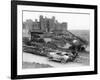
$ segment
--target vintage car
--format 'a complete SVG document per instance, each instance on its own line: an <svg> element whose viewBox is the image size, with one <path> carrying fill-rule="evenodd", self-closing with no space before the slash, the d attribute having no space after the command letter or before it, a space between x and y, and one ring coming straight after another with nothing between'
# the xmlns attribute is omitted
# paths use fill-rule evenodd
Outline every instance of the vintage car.
<svg viewBox="0 0 100 80"><path fill-rule="evenodd" d="M65 63L74 59L74 55L70 52L50 52L48 55L49 60L60 61L61 63Z"/></svg>

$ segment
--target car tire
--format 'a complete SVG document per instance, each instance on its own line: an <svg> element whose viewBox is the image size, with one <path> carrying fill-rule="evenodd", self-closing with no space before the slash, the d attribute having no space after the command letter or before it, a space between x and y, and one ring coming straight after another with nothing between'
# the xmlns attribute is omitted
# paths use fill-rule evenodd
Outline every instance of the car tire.
<svg viewBox="0 0 100 80"><path fill-rule="evenodd" d="M61 63L65 64L66 62L66 60L65 59L61 59Z"/></svg>
<svg viewBox="0 0 100 80"><path fill-rule="evenodd" d="M50 61L54 58L51 57L49 57L49 61Z"/></svg>

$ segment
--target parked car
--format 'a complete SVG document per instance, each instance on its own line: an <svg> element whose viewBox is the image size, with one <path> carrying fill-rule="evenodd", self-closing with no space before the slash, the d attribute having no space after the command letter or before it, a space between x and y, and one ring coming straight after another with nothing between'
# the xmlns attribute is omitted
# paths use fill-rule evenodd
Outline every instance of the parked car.
<svg viewBox="0 0 100 80"><path fill-rule="evenodd" d="M73 59L73 54L70 52L49 52L48 56L49 60L60 61L61 63L65 63L68 62L68 61Z"/></svg>

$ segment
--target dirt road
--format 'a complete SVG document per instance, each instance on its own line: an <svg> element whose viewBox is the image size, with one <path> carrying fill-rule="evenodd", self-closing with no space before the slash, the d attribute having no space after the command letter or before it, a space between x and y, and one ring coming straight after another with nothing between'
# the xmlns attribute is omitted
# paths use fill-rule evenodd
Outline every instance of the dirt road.
<svg viewBox="0 0 100 80"><path fill-rule="evenodd" d="M47 64L54 67L71 67L75 66L73 67L77 66L75 67L80 66L85 66L85 65L79 62L79 63L74 62L70 62L65 64L59 63L61 62L49 61L47 57L37 55L28 53L26 53L24 51L23 56L23 62L29 62L33 63L34 62L42 64L40 63L45 64ZM85 58L85 60L86 60L86 59Z"/></svg>

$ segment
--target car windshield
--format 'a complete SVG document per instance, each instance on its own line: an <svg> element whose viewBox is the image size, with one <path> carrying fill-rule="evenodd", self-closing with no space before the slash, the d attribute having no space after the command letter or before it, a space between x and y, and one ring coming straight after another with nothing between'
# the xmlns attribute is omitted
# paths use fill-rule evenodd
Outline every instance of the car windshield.
<svg viewBox="0 0 100 80"><path fill-rule="evenodd" d="M67 55L68 57L68 54L64 54Z"/></svg>
<svg viewBox="0 0 100 80"><path fill-rule="evenodd" d="M63 55L60 53L55 53L58 55Z"/></svg>

